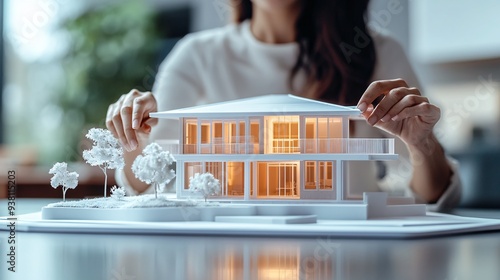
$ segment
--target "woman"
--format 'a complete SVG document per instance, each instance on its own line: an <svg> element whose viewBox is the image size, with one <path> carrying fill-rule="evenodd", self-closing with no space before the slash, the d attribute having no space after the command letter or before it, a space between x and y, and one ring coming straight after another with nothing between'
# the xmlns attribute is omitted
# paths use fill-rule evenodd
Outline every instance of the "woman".
<svg viewBox="0 0 500 280"><path fill-rule="evenodd" d="M133 90L108 107L106 126L120 139L126 151L126 169L116 177L122 184L131 186L137 192L144 192L149 187L136 179L130 169L131 163L149 141L160 138L177 138L175 125L149 118L149 112L161 111L265 94L290 92L307 97L345 105L356 105L362 111L368 125L356 124L356 136L372 135L381 131L401 140L400 160L388 166L385 173L377 177L373 167L354 167L369 170L365 176L352 176L352 180L363 177L364 181L355 183L364 187L372 185L389 190L407 186L406 190L427 203L437 203L437 208L446 208L458 203L460 186L454 163L445 156L443 149L433 134L432 129L440 117L440 110L419 93L416 78L400 46L386 36L379 34L372 36L366 26L365 17L368 1L331 0L234 0L235 23L222 28L191 34L182 39L160 67L152 93ZM375 131L371 126L381 129Z"/></svg>

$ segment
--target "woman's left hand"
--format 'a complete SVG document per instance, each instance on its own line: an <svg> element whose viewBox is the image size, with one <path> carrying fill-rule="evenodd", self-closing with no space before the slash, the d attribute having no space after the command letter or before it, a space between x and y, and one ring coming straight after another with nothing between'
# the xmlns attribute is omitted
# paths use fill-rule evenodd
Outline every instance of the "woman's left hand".
<svg viewBox="0 0 500 280"><path fill-rule="evenodd" d="M434 126L440 118L440 110L437 106L430 104L428 99L422 96L417 88L409 87L405 81L401 79L385 80L372 82L362 96L359 101L357 106L370 125L380 128L398 137L409 146L420 146L432 137L432 130ZM383 96L380 102L375 107L371 104L380 96Z"/></svg>

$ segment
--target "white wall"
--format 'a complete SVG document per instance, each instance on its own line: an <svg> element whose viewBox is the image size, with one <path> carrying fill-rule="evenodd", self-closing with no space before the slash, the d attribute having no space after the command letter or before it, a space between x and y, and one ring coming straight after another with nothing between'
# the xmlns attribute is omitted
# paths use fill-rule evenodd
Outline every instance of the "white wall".
<svg viewBox="0 0 500 280"><path fill-rule="evenodd" d="M440 63L488 59L500 57L500 33L497 27L500 26L500 1L496 0L456 0L452 2L448 0L421 0L410 2L411 18L410 16L411 48L412 54L422 62L433 63Z"/></svg>

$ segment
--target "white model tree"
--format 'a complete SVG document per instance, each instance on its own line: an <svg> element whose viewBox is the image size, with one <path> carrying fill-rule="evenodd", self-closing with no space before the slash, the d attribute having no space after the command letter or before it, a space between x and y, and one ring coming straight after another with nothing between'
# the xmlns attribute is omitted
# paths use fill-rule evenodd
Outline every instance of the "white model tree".
<svg viewBox="0 0 500 280"><path fill-rule="evenodd" d="M63 192L63 201L65 201L65 194L68 189L74 189L77 187L79 174L75 172L69 172L67 169L67 163L63 162L58 162L49 170L49 174L55 175L52 177L50 182L52 187L56 189L57 187L62 186Z"/></svg>
<svg viewBox="0 0 500 280"><path fill-rule="evenodd" d="M219 180L214 177L213 174L206 172L208 173L195 173L195 175L188 180L190 180L189 189L190 191L197 192L203 195L205 202L209 196L219 194L220 190L220 184Z"/></svg>
<svg viewBox="0 0 500 280"><path fill-rule="evenodd" d="M117 187L118 186L114 186L112 187L111 188L111 197L117 200L121 200L126 196L126 192L124 187L123 186Z"/></svg>
<svg viewBox="0 0 500 280"><path fill-rule="evenodd" d="M83 157L86 161L88 163L93 166L98 166L103 172L105 176L104 189L104 197L106 197L107 191L107 169L121 169L124 167L123 150L117 139L112 134L109 130L97 128L90 129L86 135L87 138L93 141L93 145L92 149L83 151Z"/></svg>
<svg viewBox="0 0 500 280"><path fill-rule="evenodd" d="M164 186L170 182L175 176L175 171L170 167L175 161L174 157L168 151L164 151L158 143L151 143L143 149L143 155L139 155L134 161L132 166L132 170L138 179L148 184L153 184L155 192L155 198L159 197L157 193L163 191Z"/></svg>

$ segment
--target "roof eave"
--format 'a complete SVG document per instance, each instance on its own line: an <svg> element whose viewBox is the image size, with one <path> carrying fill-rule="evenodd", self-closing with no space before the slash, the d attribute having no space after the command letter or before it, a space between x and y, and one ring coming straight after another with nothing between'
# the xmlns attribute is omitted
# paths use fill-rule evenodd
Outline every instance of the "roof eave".
<svg viewBox="0 0 500 280"><path fill-rule="evenodd" d="M356 109L351 110L353 111L331 112L326 111L314 112L299 112L295 111L281 112L171 112L160 112L150 113L150 117L156 118L169 119L176 119L189 117L204 118L219 118L242 117L250 117L273 116L286 116L290 115L311 116L360 116L360 111Z"/></svg>

